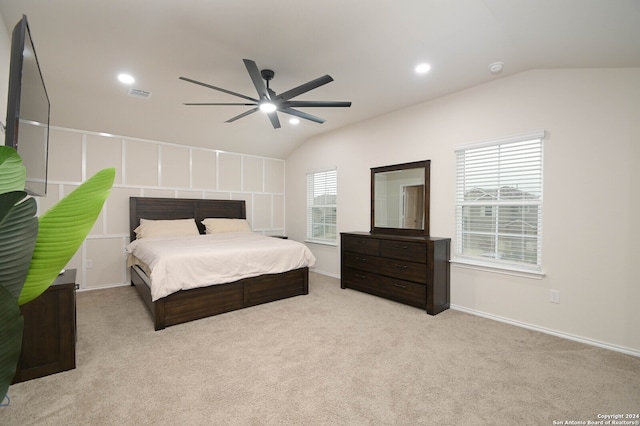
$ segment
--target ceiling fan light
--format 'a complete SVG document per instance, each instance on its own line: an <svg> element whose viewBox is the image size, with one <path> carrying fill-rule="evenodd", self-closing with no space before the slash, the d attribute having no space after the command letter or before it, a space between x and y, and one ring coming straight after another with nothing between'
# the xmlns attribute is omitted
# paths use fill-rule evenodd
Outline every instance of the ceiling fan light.
<svg viewBox="0 0 640 426"><path fill-rule="evenodd" d="M277 108L276 105L270 102L264 102L259 105L260 110L266 113L271 113L275 111L276 111Z"/></svg>

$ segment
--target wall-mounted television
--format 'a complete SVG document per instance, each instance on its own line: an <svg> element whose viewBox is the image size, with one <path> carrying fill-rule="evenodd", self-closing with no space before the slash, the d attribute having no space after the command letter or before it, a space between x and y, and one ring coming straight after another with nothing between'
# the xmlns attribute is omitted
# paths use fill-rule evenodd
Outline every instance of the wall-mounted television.
<svg viewBox="0 0 640 426"><path fill-rule="evenodd" d="M15 26L12 34L12 38L5 135L5 145L15 148L21 157L26 170L26 178L25 191L31 195L38 196L46 196L47 180L49 137L50 103L38 61L26 16L24 14L22 18Z"/></svg>

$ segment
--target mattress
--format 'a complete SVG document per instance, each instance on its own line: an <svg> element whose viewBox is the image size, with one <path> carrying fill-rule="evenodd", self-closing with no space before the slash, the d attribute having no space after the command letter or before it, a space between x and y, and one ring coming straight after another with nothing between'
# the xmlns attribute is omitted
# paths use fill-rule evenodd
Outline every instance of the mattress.
<svg viewBox="0 0 640 426"><path fill-rule="evenodd" d="M266 274L276 274L304 267L314 267L316 258L304 244L295 241L265 236L251 232L233 232L228 233L189 236L144 238L132 241L126 248L129 258L129 264L140 264L147 271L151 282L151 293L153 301L178 291L211 285L229 283L245 278Z"/></svg>

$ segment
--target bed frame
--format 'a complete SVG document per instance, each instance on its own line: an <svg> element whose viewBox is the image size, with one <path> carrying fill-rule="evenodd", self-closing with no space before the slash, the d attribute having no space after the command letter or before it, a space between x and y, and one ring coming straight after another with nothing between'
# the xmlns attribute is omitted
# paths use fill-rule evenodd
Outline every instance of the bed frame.
<svg viewBox="0 0 640 426"><path fill-rule="evenodd" d="M201 288L179 291L152 302L149 277L137 266L132 266L131 271L131 285L135 287L152 314L155 330L161 330L166 327L247 307L295 296L308 294L308 267L277 274L270 274L249 278L226 284L219 284ZM139 224L140 218L160 220L195 218L201 234L206 233L201 221L206 218L231 218L246 219L245 200L220 200L130 197L130 237L132 242L136 238L134 230Z"/></svg>

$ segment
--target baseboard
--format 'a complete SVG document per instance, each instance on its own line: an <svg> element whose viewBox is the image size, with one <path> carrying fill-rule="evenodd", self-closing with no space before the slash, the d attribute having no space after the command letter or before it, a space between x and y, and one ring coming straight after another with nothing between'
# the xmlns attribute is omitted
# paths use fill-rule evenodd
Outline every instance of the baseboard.
<svg viewBox="0 0 640 426"><path fill-rule="evenodd" d="M102 286L98 287L86 288L80 288L76 290L77 293L84 292L114 288L120 287L131 286L131 282L127 282L123 283L117 283L109 284Z"/></svg>
<svg viewBox="0 0 640 426"><path fill-rule="evenodd" d="M450 307L455 310L501 322L528 329L559 337L593 346L618 352L637 357L640 357L640 351L633 349L591 339L537 326L484 312L466 308L452 304Z"/></svg>
<svg viewBox="0 0 640 426"><path fill-rule="evenodd" d="M340 279L340 275L335 274L320 270L314 268L309 270L312 272L327 276L338 279L338 280Z"/></svg>

